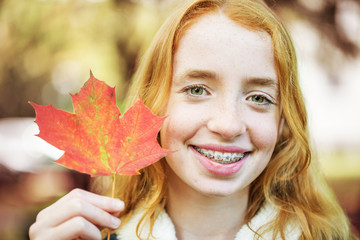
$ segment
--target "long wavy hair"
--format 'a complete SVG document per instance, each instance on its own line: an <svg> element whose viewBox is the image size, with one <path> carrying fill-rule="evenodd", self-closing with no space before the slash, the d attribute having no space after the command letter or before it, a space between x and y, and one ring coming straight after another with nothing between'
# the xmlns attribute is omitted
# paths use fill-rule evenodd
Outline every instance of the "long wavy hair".
<svg viewBox="0 0 360 240"><path fill-rule="evenodd" d="M173 58L180 39L189 28L203 15L214 12L220 12L236 23L250 30L266 32L271 36L274 53L274 61L279 81L282 115L285 121L283 130L272 157L268 165L261 175L251 184L246 221L249 222L266 202L271 204L278 210L278 214L273 221L259 229L252 229L259 237L267 231L273 231L273 238L280 237L286 240L285 231L286 224L291 221L298 225L302 231L301 239L353 239L347 218L330 191L311 163L311 152L309 141L306 110L304 104L298 81L297 60L293 45L288 33L280 22L263 2L255 0L197 0L186 4L171 16L165 23L155 37L151 46L143 57L135 74L128 98L128 106L135 102L139 95L144 102L155 114L163 115L169 97L173 68ZM121 176L117 178L117 189L116 196L125 202L125 209L122 213L122 221L124 225L138 207L140 206L146 210L137 227L137 234L138 238L145 222L149 222L150 230L150 237L153 225L160 211L166 206L167 186L165 171L165 161L163 159L142 170L141 175L133 176Z"/></svg>

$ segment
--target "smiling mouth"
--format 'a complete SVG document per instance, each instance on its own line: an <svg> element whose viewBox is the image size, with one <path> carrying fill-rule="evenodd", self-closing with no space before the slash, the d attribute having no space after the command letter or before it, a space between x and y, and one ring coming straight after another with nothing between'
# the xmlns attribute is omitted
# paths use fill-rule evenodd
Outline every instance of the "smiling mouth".
<svg viewBox="0 0 360 240"><path fill-rule="evenodd" d="M206 157L218 163L223 164L229 164L237 162L244 158L248 153L249 152L239 153L224 152L214 151L210 150L201 148L194 146L192 146L197 152Z"/></svg>

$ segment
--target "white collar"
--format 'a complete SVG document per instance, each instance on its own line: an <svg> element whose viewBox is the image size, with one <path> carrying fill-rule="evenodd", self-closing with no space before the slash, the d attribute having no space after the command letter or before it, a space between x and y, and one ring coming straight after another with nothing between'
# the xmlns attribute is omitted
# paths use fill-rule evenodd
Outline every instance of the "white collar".
<svg viewBox="0 0 360 240"><path fill-rule="evenodd" d="M247 240L256 239L256 235L251 229L255 230L259 229L260 227L274 219L277 212L276 209L269 204L266 204L251 220L248 225L243 225L237 233L234 240ZM159 215L154 225L153 230L153 237L150 237L151 240L177 240L176 235L175 229L174 225L164 209ZM117 240L139 240L136 236L136 228L138 223L143 215L144 211L138 210L133 214L129 220L117 233ZM294 224L288 224L285 230L286 238L288 240L295 240L299 239L301 232L299 227ZM143 230L141 235L142 239L148 236L149 228L147 225ZM261 236L263 237L258 239L272 239L272 232L266 232L268 233Z"/></svg>

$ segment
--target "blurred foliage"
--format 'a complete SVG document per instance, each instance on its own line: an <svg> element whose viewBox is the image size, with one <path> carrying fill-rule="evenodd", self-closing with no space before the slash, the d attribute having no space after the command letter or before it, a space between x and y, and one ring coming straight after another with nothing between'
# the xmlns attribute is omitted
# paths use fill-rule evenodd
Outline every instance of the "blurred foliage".
<svg viewBox="0 0 360 240"><path fill-rule="evenodd" d="M156 5L139 4L132 1L95 1L75 0L71 1L39 0L2 0L0 6L0 117L25 116L34 116L33 111L26 102L30 100L42 104L50 104L67 109L71 108L71 102L68 93L76 92L89 77L90 68L96 77L107 82L111 86L116 86L117 96L120 101L123 99L137 60L139 51L143 45L148 43L165 16Z"/></svg>
<svg viewBox="0 0 360 240"><path fill-rule="evenodd" d="M355 150L345 149L338 148L340 149L327 149L327 151L323 151L316 154L315 153L315 157L319 159L320 165L320 169L328 179L360 179L360 157L358 148Z"/></svg>
<svg viewBox="0 0 360 240"><path fill-rule="evenodd" d="M360 1L354 0L319 0L315 1L309 0L264 0L267 4L281 15L283 15L283 18L287 23L291 18L288 13L295 13L298 21L299 18L307 21L321 33L326 41L328 41L342 51L345 55L353 57L358 56L360 48L359 39L355 39L354 36L358 36L360 32L348 32L349 24L343 23L343 15L358 15L357 17L360 17ZM356 21L356 16L355 19L349 19Z"/></svg>
<svg viewBox="0 0 360 240"><path fill-rule="evenodd" d="M117 98L121 103L125 95L132 74L136 67L140 49L147 45L158 28L171 9L181 1L157 0L28 0L0 0L0 117L11 117L34 116L34 112L27 102L29 100L42 104L52 104L59 108L71 110L71 102L68 93L77 91L88 78L90 68L96 77L105 81L112 86L116 86ZM319 53L332 51L335 57L331 58L318 54L332 70L342 56L335 52L339 51L346 56L357 56L359 49L359 43L347 33L345 25L339 20L339 11L344 9L344 2L348 3L345 7L356 9L352 6L359 6L359 1L319 0L315 2L308 0L266 0L266 2L288 22L292 19L302 19L307 21L323 35L325 40Z"/></svg>
<svg viewBox="0 0 360 240"><path fill-rule="evenodd" d="M56 107L67 110L72 109L69 93L77 92L89 76L90 68L96 77L115 87L119 106L123 100L139 58L160 25L174 7L182 1L178 0L0 0L0 118L11 117L34 117L34 111L27 102L30 100L40 104L52 104ZM316 49L318 61L330 75L330 81L342 81L337 70L348 60L359 58L360 34L360 0L264 0L268 5L281 16L287 26L291 28L292 23L301 22L315 30L322 38ZM14 172L0 165L0 239L27 239L27 228L34 220L36 214L49 199L54 199L58 193L66 192L75 187L87 188L87 179L72 173L68 174L62 171L45 169L43 172L27 173ZM335 151L318 154L320 158L324 158L326 163L323 167L324 171L334 176L346 180L332 183L343 206L353 206L347 209L355 226L360 230L359 185L359 170L358 152L347 153ZM348 195L344 195L342 191L345 187Z"/></svg>
<svg viewBox="0 0 360 240"><path fill-rule="evenodd" d="M269 0L264 0L267 4L277 12L282 18L284 23L291 29L296 22L301 22L305 24L310 28L315 30L321 39L319 42L314 44L317 49L315 54L316 60L319 64L327 73L329 83L335 86L339 85L344 81L339 70L347 67L350 62L359 60L360 46L360 1L358 0ZM304 39L312 36L303 36Z"/></svg>

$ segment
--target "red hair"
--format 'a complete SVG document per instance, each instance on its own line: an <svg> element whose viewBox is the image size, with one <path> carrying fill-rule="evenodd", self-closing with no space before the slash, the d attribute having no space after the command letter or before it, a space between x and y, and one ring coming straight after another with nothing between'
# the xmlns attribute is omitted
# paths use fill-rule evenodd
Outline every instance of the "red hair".
<svg viewBox="0 0 360 240"><path fill-rule="evenodd" d="M290 220L297 224L302 230L301 239L352 239L347 218L331 193L311 164L311 151L308 138L307 116L298 80L297 63L295 51L291 39L283 26L270 10L261 1L253 0L197 0L186 5L175 12L161 28L149 49L143 58L134 78L128 99L130 106L140 95L144 102L155 114L162 115L169 97L173 69L173 57L179 40L190 26L200 17L209 13L220 12L233 21L250 30L266 32L271 36L274 51L275 65L279 81L282 115L285 121L284 128L271 160L265 170L251 185L246 220L250 221L266 201L279 210L276 219L260 229L254 229L260 237L265 231L272 231L274 238L280 236L285 239L285 227ZM138 236L145 220L150 223L150 235L154 223L159 213L166 206L167 185L165 171L165 162L162 160L142 170L142 174L138 176L118 176L116 196L124 201L126 208L122 215L123 225L138 206L145 207L146 211L137 228Z"/></svg>

